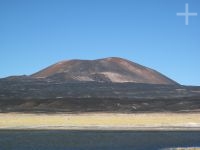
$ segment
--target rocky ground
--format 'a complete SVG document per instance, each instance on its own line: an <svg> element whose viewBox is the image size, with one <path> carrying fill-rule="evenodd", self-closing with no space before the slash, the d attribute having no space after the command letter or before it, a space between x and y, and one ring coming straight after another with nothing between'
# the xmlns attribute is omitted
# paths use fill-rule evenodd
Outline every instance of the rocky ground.
<svg viewBox="0 0 200 150"><path fill-rule="evenodd" d="M200 87L194 87L178 85L164 85L129 83L122 83L80 82L57 82L45 79L35 79L25 76L20 77L14 77L2 79L0 81L0 112L43 112L47 113L58 112L67 112L71 113L76 112L117 112L122 113L145 112L200 112Z"/></svg>

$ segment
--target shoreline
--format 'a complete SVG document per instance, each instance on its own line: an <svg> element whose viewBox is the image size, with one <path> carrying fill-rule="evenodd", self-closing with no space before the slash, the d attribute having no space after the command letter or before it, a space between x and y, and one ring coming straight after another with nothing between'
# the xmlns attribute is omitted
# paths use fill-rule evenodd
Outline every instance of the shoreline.
<svg viewBox="0 0 200 150"><path fill-rule="evenodd" d="M200 131L200 113L151 113L130 114L108 113L93 113L71 114L62 113L60 114L37 114L15 113L0 113L0 130L101 130L110 131L108 130L115 131L155 131Z"/></svg>
<svg viewBox="0 0 200 150"><path fill-rule="evenodd" d="M117 127L119 128L111 127L97 127L93 126L89 127L72 127L69 126L65 127L32 127L22 128L18 127L14 128L0 128L0 131L84 131L82 132L87 131L121 131L146 132L180 132L178 131L183 132L200 131L200 127L196 128L190 127L155 127L141 127L143 128L137 127Z"/></svg>

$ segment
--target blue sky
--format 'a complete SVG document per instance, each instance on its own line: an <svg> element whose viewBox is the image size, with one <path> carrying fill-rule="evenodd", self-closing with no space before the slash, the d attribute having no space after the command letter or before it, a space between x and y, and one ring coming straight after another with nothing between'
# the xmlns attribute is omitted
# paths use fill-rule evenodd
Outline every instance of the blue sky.
<svg viewBox="0 0 200 150"><path fill-rule="evenodd" d="M31 74L56 62L67 59L92 59L108 57L112 56L125 58L154 69L164 74L182 84L191 85L200 85L200 26L200 0L104 0L0 0L0 77L4 77L14 75ZM185 18L176 16L176 12L185 12L185 3L189 3L189 11L198 13L198 16L189 18L189 25L185 26Z"/></svg>

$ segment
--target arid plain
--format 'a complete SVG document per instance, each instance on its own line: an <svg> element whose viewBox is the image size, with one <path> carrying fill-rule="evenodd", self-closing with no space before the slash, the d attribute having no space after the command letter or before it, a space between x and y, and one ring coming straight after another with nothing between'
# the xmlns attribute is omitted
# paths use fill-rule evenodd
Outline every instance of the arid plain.
<svg viewBox="0 0 200 150"><path fill-rule="evenodd" d="M94 113L72 114L34 114L12 113L0 113L0 129L61 129L72 130L70 129L79 130L94 130L92 129L99 130L169 130L200 130L200 113L150 113L128 114L104 113Z"/></svg>

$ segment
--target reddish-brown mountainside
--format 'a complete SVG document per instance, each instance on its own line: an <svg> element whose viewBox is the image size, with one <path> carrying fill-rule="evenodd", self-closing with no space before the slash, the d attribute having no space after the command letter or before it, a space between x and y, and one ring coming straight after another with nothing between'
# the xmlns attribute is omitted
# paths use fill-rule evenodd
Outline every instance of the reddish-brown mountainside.
<svg viewBox="0 0 200 150"><path fill-rule="evenodd" d="M158 72L154 70L138 64L121 58L112 57L110 58L101 59L93 60L72 60L62 61L55 64L32 75L31 76L35 78L46 78L54 80L63 81L86 81L107 82L115 82L122 83L126 82L154 84L177 84L176 82L170 79Z"/></svg>

